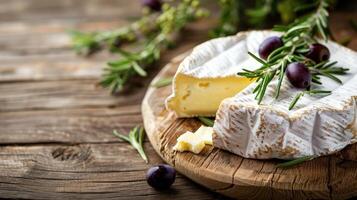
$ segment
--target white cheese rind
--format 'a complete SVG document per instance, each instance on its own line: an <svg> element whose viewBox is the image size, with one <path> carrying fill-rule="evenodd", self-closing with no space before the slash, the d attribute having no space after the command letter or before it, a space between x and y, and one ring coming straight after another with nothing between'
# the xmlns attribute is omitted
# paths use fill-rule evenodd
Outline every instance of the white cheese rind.
<svg viewBox="0 0 357 200"><path fill-rule="evenodd" d="M262 38L266 37L267 34L272 34L272 32L260 31L253 31L249 32L244 32L240 33L235 36L224 37L210 40L201 44L194 48L191 54L185 58L183 62L180 65L175 75L182 74L198 78L211 78L232 76L236 76L237 72L248 66L258 66L258 62L250 58L247 53L248 51L255 52L258 50L258 45ZM275 32L275 36L280 34Z"/></svg>
<svg viewBox="0 0 357 200"><path fill-rule="evenodd" d="M290 159L305 156L317 156L331 154L344 148L344 147L357 141L357 116L357 53L332 42L328 42L327 45L331 53L331 61L338 61L338 66L348 67L350 70L348 75L343 76L339 76L343 82L342 86L327 78L322 78L323 86L317 89L332 90L332 94L328 96L313 96L305 95L298 102L296 107L291 111L287 110L292 99L299 91L291 86L288 81L284 81L279 99L275 100L274 98L277 81L273 81L269 86L262 104L258 105L252 92L256 84L252 84L234 97L226 99L222 102L217 113L214 129L213 142L214 146L248 158L253 158L264 159L273 158Z"/></svg>

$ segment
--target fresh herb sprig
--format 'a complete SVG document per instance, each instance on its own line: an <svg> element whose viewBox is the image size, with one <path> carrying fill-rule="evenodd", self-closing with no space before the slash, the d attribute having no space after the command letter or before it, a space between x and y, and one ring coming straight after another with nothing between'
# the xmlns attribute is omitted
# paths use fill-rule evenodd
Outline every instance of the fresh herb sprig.
<svg viewBox="0 0 357 200"><path fill-rule="evenodd" d="M113 93L122 90L124 86L130 78L134 76L134 75L138 75L143 77L147 76L147 72L143 69L160 58L160 50L158 46L163 43L164 38L158 37L156 39L149 42L141 52L135 53L128 52L121 50L117 51L122 55L122 59L116 61L108 62L108 66L104 70L103 78L100 83L103 87L110 88Z"/></svg>
<svg viewBox="0 0 357 200"><path fill-rule="evenodd" d="M147 164L148 160L143 147L144 135L144 129L141 127L136 127L130 131L128 135L128 136L119 133L115 130L113 131L113 135L131 144L138 152L142 158Z"/></svg>
<svg viewBox="0 0 357 200"><path fill-rule="evenodd" d="M117 50L123 57L117 61L109 62L102 79L101 83L104 87L111 88L112 93L114 93L121 90L130 78L136 75L143 76L147 75L145 68L149 66L159 59L161 53L173 43L173 35L183 29L188 23L198 19L207 15L206 11L200 7L200 1L196 0L185 0L174 6L167 4L163 4L163 12L157 17L156 22L158 29L157 34L154 34L153 39L148 41L143 49L136 53L126 52L122 50Z"/></svg>
<svg viewBox="0 0 357 200"><path fill-rule="evenodd" d="M214 123L214 119L213 119L206 117L201 116L197 118L205 125L211 127L213 127Z"/></svg>
<svg viewBox="0 0 357 200"><path fill-rule="evenodd" d="M105 47L109 47L109 49L114 50L118 48L125 43L131 43L137 41L141 37L148 37L152 34L158 31L158 26L155 22L158 16L158 13L152 13L145 9L143 17L129 25L113 30L85 33L87 32L73 31L69 32L71 36L74 50L79 54L88 55L93 53Z"/></svg>
<svg viewBox="0 0 357 200"><path fill-rule="evenodd" d="M345 75L349 69L348 68L338 67L334 66L338 63L336 61L332 62L325 62L327 61L314 65L310 66L309 69L312 75L312 82L319 85L323 84L320 81L320 76L324 76L329 78L340 84L343 82L335 75Z"/></svg>
<svg viewBox="0 0 357 200"><path fill-rule="evenodd" d="M173 78L174 77L166 77L168 78L163 78L158 80L152 84L151 85L152 87L159 88L167 86L172 84Z"/></svg>
<svg viewBox="0 0 357 200"><path fill-rule="evenodd" d="M278 82L276 89L275 99L279 97L281 87L286 69L289 63L296 62L302 62L306 64L312 72L313 79L313 83L322 84L320 81L320 76L326 76L338 82L342 82L334 75L344 75L348 69L338 67L334 67L335 62L331 63L316 63L303 55L309 51L309 45L317 42L317 35L319 35L326 41L328 38L329 33L328 22L328 4L326 0L319 0L317 8L315 12L309 15L300 18L288 26L277 26L272 30L284 32L281 37L283 41L284 45L271 53L265 61L261 59L249 51L249 55L259 62L262 66L256 70L252 71L243 68L243 72L239 72L238 75L256 79L257 85L253 92L256 96L255 97L259 105L263 99L268 86L273 79L277 76ZM295 105L297 100L303 95L300 95L299 98L294 98L295 102L290 105ZM303 94L316 94L311 92L306 92Z"/></svg>

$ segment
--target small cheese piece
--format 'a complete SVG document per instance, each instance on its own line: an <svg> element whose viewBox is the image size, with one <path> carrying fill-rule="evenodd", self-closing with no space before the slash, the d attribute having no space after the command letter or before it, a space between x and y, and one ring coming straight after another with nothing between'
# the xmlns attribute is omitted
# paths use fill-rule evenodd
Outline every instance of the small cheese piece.
<svg viewBox="0 0 357 200"><path fill-rule="evenodd" d="M180 151L181 152L186 151L190 151L196 154L198 154L202 151L205 146L205 144L203 140L193 133L191 132L187 132L178 137L177 142L178 143L174 146L174 150Z"/></svg>
<svg viewBox="0 0 357 200"><path fill-rule="evenodd" d="M186 151L194 152L192 153L198 154L202 151L205 146L205 144L212 145L212 141L213 129L214 128L210 127L201 126L195 133L189 132L189 131L185 133L178 137L177 142L173 149L181 152Z"/></svg>
<svg viewBox="0 0 357 200"><path fill-rule="evenodd" d="M212 142L213 128L211 127L202 126L194 133L201 139L202 139L205 144L211 145L213 144Z"/></svg>

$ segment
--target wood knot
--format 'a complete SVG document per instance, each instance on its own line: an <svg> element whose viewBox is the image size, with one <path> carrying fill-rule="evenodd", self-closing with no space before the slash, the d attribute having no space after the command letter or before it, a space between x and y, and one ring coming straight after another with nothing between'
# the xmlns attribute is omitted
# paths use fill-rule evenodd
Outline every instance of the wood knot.
<svg viewBox="0 0 357 200"><path fill-rule="evenodd" d="M91 151L90 146L84 146L78 145L80 146L75 146L61 147L57 148L53 151L52 152L52 157L57 160L62 161L83 161L88 160L91 154Z"/></svg>

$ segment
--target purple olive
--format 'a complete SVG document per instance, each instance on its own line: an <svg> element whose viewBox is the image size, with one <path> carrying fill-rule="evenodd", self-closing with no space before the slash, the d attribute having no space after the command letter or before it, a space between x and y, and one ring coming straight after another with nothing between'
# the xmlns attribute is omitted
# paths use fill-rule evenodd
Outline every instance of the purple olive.
<svg viewBox="0 0 357 200"><path fill-rule="evenodd" d="M330 53L328 48L322 44L316 43L309 46L309 51L306 55L307 58L309 58L317 63L319 63L323 61L327 61L330 57Z"/></svg>
<svg viewBox="0 0 357 200"><path fill-rule="evenodd" d="M147 171L146 178L149 185L154 188L160 190L168 189L174 182L175 181L176 173L175 169L169 165L164 164L160 164L152 167Z"/></svg>
<svg viewBox="0 0 357 200"><path fill-rule="evenodd" d="M307 88L310 86L312 77L310 72L308 68L307 68L305 64L297 62L293 62L295 63L291 63L287 66L286 73L287 77L289 81L294 87L304 89L302 88Z"/></svg>
<svg viewBox="0 0 357 200"><path fill-rule="evenodd" d="M267 59L270 54L276 49L282 46L283 46L283 42L280 37L274 36L267 38L260 44L259 49L259 56L264 59Z"/></svg>
<svg viewBox="0 0 357 200"><path fill-rule="evenodd" d="M161 0L142 0L142 4L145 6L150 8L151 10L156 11L161 11L161 8L162 4Z"/></svg>

